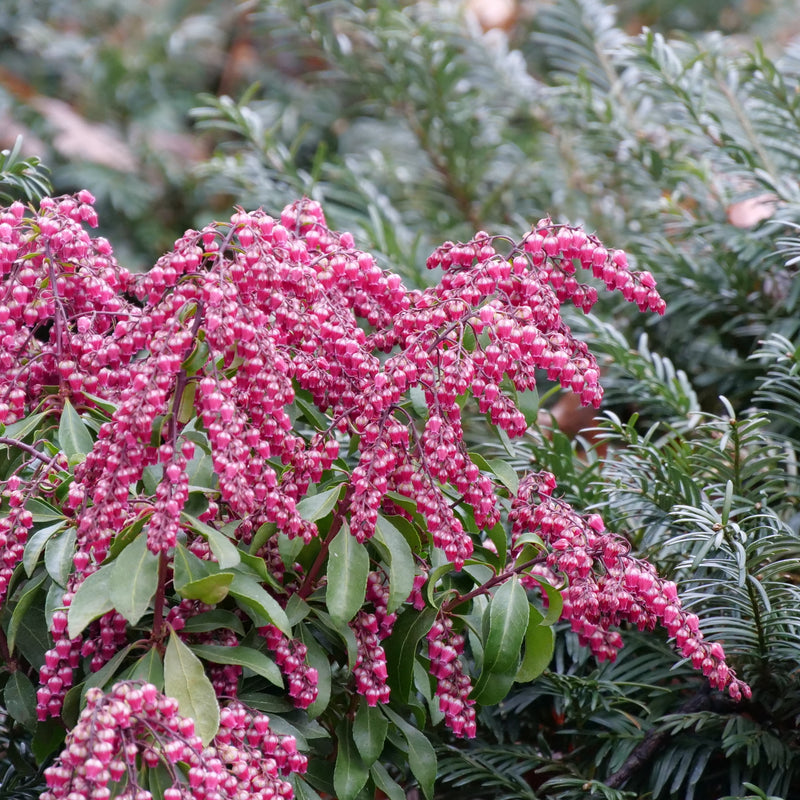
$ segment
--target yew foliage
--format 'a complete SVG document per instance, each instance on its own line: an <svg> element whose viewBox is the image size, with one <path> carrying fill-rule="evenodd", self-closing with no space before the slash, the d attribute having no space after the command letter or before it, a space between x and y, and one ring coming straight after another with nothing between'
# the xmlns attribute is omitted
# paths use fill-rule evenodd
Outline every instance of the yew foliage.
<svg viewBox="0 0 800 800"><path fill-rule="evenodd" d="M64 749L47 771L48 798L174 798L314 797L317 790L346 800L378 790L397 797L404 761L428 796L436 774L434 751L421 728L426 717L462 738L476 735L476 706L500 702L515 682L531 681L547 666L553 645L552 623L564 617L598 659L613 659L621 645L620 624L652 630L659 622L712 685L737 699L750 691L727 666L721 645L704 642L697 617L683 610L675 586L606 529L599 514L583 515L559 498L553 475L537 470L520 478L507 464L466 451L461 413L475 406L502 437L524 436L538 370L596 407L602 399L597 362L559 314L564 302L589 312L598 290L579 281L579 268L645 311L664 312L652 274L629 270L623 251L608 249L582 229L542 219L517 241L480 232L468 243L445 242L427 261L442 274L437 286L410 292L346 234L328 230L320 205L306 199L287 207L278 220L258 209L183 235L147 274L133 275L118 265L108 242L87 232L96 222L92 196L45 198L37 210L15 203L0 212L0 434L3 499L0 538L6 706L34 731L34 747L43 758L65 738Z"/></svg>

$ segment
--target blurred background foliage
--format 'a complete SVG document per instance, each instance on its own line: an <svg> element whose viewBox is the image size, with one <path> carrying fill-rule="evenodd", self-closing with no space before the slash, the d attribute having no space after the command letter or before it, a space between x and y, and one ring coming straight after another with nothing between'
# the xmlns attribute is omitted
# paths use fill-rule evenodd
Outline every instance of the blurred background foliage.
<svg viewBox="0 0 800 800"><path fill-rule="evenodd" d="M800 235L800 22L789 0L624 0L614 7L600 0L421 0L417 2L262 0L8 0L0 5L0 193L4 201L40 197L50 180L55 194L86 187L98 196L102 229L124 264L143 270L185 229L229 212L232 205L263 206L273 213L302 193L321 200L333 226L348 230L412 285L426 284L425 255L443 239L468 239L478 229L519 234L542 216L584 225L656 275L669 308L663 320L647 319L604 299L595 318L572 321L605 357L606 407L598 417L556 392L543 404L539 425L520 443L482 441L476 419L474 448L512 459L521 470L537 464L554 472L570 501L599 511L639 551L676 579L710 635L720 639L754 689L753 701L737 707L706 689L690 667L676 667L664 638L628 630L625 649L616 664L596 665L564 630L546 677L516 692L499 710L484 711L481 738L467 748L441 741L441 798L800 798L800 692L800 492L797 463L800 450Z"/></svg>

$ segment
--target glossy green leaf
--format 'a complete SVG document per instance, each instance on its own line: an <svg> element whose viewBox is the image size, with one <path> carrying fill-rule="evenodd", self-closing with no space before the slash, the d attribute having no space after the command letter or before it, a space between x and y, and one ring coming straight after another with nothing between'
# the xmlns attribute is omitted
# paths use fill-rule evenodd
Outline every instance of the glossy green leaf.
<svg viewBox="0 0 800 800"><path fill-rule="evenodd" d="M15 631L15 646L17 651L21 653L27 662L37 669L41 669L45 659L45 654L52 646L52 642L43 610L38 602L32 604L26 613L18 618Z"/></svg>
<svg viewBox="0 0 800 800"><path fill-rule="evenodd" d="M245 636L245 631L242 622L237 615L230 611L223 609L214 609L201 613L187 619L181 632L192 633L197 633L228 628L241 636Z"/></svg>
<svg viewBox="0 0 800 800"><path fill-rule="evenodd" d="M228 595L229 589L235 574L231 572L220 572L191 582L185 583L178 591L182 598L197 600L209 605L215 605L219 603Z"/></svg>
<svg viewBox="0 0 800 800"><path fill-rule="evenodd" d="M36 729L31 742L31 751L39 763L43 762L58 749L60 749L64 741L66 733L63 723L59 720L49 719L36 725Z"/></svg>
<svg viewBox="0 0 800 800"><path fill-rule="evenodd" d="M507 694L517 674L523 640L528 627L529 607L526 593L517 575L503 583L491 598L483 617L483 668L471 695L477 702L488 705L498 702Z"/></svg>
<svg viewBox="0 0 800 800"><path fill-rule="evenodd" d="M311 522L321 519L328 515L335 507L341 493L342 485L340 484L328 490L324 491L312 496L305 497L297 503L297 513L305 520Z"/></svg>
<svg viewBox="0 0 800 800"><path fill-rule="evenodd" d="M255 673L265 678L276 686L283 687L284 683L282 673L274 661L258 650L243 646L195 645L191 645L190 649L198 656L207 661L218 664L228 664L246 667Z"/></svg>
<svg viewBox="0 0 800 800"><path fill-rule="evenodd" d="M391 635L384 643L388 668L388 681L394 696L402 703L408 702L413 684L413 666L419 647L420 640L430 631L436 616L435 609L427 607L421 611L409 608L398 617Z"/></svg>
<svg viewBox="0 0 800 800"><path fill-rule="evenodd" d="M298 773L293 773L289 779L294 789L294 795L297 800L323 800L318 792L306 781L299 777Z"/></svg>
<svg viewBox="0 0 800 800"><path fill-rule="evenodd" d="M376 529L373 541L382 546L382 554L389 564L389 595L387 603L387 609L389 613L394 612L408 597L413 588L415 573L415 564L413 555L407 541L401 532L384 516L379 514L376 525Z"/></svg>
<svg viewBox="0 0 800 800"><path fill-rule="evenodd" d="M327 708L330 701L332 684L331 667L328 655L318 643L305 625L300 627L300 638L307 648L307 660L310 666L317 670L317 699L307 708L307 712L311 718L316 718Z"/></svg>
<svg viewBox="0 0 800 800"><path fill-rule="evenodd" d="M64 527L66 520L62 520L37 531L30 536L26 544L23 556L23 565L27 575L30 577L35 569L42 551L50 538Z"/></svg>
<svg viewBox="0 0 800 800"><path fill-rule="evenodd" d="M195 345L191 353L184 361L181 366L188 376L192 376L205 364L208 359L210 350L208 344L204 341L196 341Z"/></svg>
<svg viewBox="0 0 800 800"><path fill-rule="evenodd" d="M134 646L134 643L130 643L124 648L120 650L107 662L97 671L90 674L84 682L82 690L82 697L85 697L86 692L93 687L98 687L103 688L115 678L123 663Z"/></svg>
<svg viewBox="0 0 800 800"><path fill-rule="evenodd" d="M548 666L553 656L555 644L555 634L552 627L543 624L543 615L531 605L528 627L525 637L524 644L525 649L521 663L514 681L522 683L529 682L540 676Z"/></svg>
<svg viewBox="0 0 800 800"><path fill-rule="evenodd" d="M266 591L255 579L236 573L230 587L230 594L249 612L255 613L261 619L253 620L263 624L272 623L288 636L291 636L291 627L285 612L275 599L269 595Z"/></svg>
<svg viewBox="0 0 800 800"><path fill-rule="evenodd" d="M311 608L305 600L297 594L292 594L287 602L285 610L290 623L293 627L307 617L311 612Z"/></svg>
<svg viewBox="0 0 800 800"><path fill-rule="evenodd" d="M407 800L407 796L404 790L390 775L380 762L374 762L370 768L370 774L375 784L386 796L390 800Z"/></svg>
<svg viewBox="0 0 800 800"><path fill-rule="evenodd" d="M285 566L291 568L304 546L302 537L289 538L286 534L278 533L278 551Z"/></svg>
<svg viewBox="0 0 800 800"><path fill-rule="evenodd" d="M552 626L560 618L563 607L563 597L561 590L557 589L547 582L535 575L530 575L537 581L547 597L547 610L541 624L547 626Z"/></svg>
<svg viewBox="0 0 800 800"><path fill-rule="evenodd" d="M529 606L526 592L519 579L515 574L499 587L490 600L489 605L484 615L484 626L487 632L483 638L483 670L490 672L506 672L518 662L522 644L528 624Z"/></svg>
<svg viewBox="0 0 800 800"><path fill-rule="evenodd" d="M113 563L109 586L111 600L116 611L133 625L137 623L147 610L158 586L159 558L147 548L147 532L142 532L133 543L124 550Z"/></svg>
<svg viewBox="0 0 800 800"><path fill-rule="evenodd" d="M78 456L81 461L93 448L93 440L89 431L82 420L69 401L65 400L59 424L58 439L61 450L72 463Z"/></svg>
<svg viewBox="0 0 800 800"><path fill-rule="evenodd" d="M491 459L488 462L493 473L508 490L512 495L516 495L519 489L519 478L516 471L507 462L500 459Z"/></svg>
<svg viewBox="0 0 800 800"><path fill-rule="evenodd" d="M157 763L156 767L148 767L142 770L144 780L152 797L152 800L163 800L165 791L174 785L174 780L169 770L164 763Z"/></svg>
<svg viewBox="0 0 800 800"><path fill-rule="evenodd" d="M350 670L354 669L358 654L358 645L353 631L351 627L345 623L340 623L333 620L331 616L324 611L318 608L314 608L313 612L325 628L332 630L337 634L347 650L348 667Z"/></svg>
<svg viewBox="0 0 800 800"><path fill-rule="evenodd" d="M48 573L54 581L65 588L73 567L73 559L76 541L76 533L73 527L46 542L44 562Z"/></svg>
<svg viewBox="0 0 800 800"><path fill-rule="evenodd" d="M173 559L173 568L174 572L173 581L175 589L179 591L186 585L214 574L218 572L218 566L214 563L199 558L178 542L175 547Z"/></svg>
<svg viewBox="0 0 800 800"><path fill-rule="evenodd" d="M15 645L18 632L25 617L35 600L46 577L45 573L41 573L29 581L26 585L21 595L12 612L7 631L7 643L9 653L13 652Z"/></svg>
<svg viewBox="0 0 800 800"><path fill-rule="evenodd" d="M537 390L535 389L517 392L516 404L518 409L522 412L529 427L533 425L537 422L540 403L539 402L539 396Z"/></svg>
<svg viewBox="0 0 800 800"><path fill-rule="evenodd" d="M219 709L214 689L204 670L202 663L180 639L173 631L167 645L164 662L165 693L178 701L180 714L194 719L196 732L205 746L209 743L219 728Z"/></svg>
<svg viewBox="0 0 800 800"><path fill-rule="evenodd" d="M157 647L153 647L132 666L127 675L127 679L132 680L139 680L151 683L156 686L159 690L163 690L164 684L164 670L163 659Z"/></svg>
<svg viewBox="0 0 800 800"><path fill-rule="evenodd" d="M237 566L240 562L240 553L235 544L225 535L200 520L183 513L181 517L193 530L205 537L213 554L216 559L220 569L227 569Z"/></svg>
<svg viewBox="0 0 800 800"><path fill-rule="evenodd" d="M49 415L46 413L37 413L19 420L6 426L4 432L4 436L18 440L24 440L31 432L40 428L40 423ZM0 445L0 448L6 449L10 449L9 445Z"/></svg>
<svg viewBox="0 0 800 800"><path fill-rule="evenodd" d="M331 420L318 410L311 397L310 393L301 390L296 393L295 400L295 404L307 421L316 427L319 431L326 431L330 426Z"/></svg>
<svg viewBox="0 0 800 800"><path fill-rule="evenodd" d="M362 696L359 702L359 707L354 718L352 730L353 740L364 763L368 766L372 765L381 755L388 730L388 721L377 707L370 707Z"/></svg>
<svg viewBox="0 0 800 800"><path fill-rule="evenodd" d="M35 728L37 721L36 707L37 703L36 692L29 678L21 670L15 670L10 675L4 689L4 706L13 720L31 731Z"/></svg>
<svg viewBox="0 0 800 800"><path fill-rule="evenodd" d="M49 523L56 521L63 521L65 518L63 513L50 504L39 499L31 498L25 504L25 508L31 512L34 524Z"/></svg>
<svg viewBox="0 0 800 800"><path fill-rule="evenodd" d="M471 693L471 698L482 705L492 706L502 701L508 694L516 679L517 671L516 667L506 672L482 672Z"/></svg>
<svg viewBox="0 0 800 800"><path fill-rule="evenodd" d="M88 624L114 608L114 604L111 597L111 577L114 566L114 561L93 573L84 579L73 596L68 611L68 634L70 638L74 638L82 632Z"/></svg>
<svg viewBox="0 0 800 800"><path fill-rule="evenodd" d="M349 720L343 718L337 727L336 734L338 748L334 773L334 784L337 800L354 800L368 780L369 772L359 755L352 740Z"/></svg>
<svg viewBox="0 0 800 800"><path fill-rule="evenodd" d="M381 709L387 716L400 730L408 745L408 759L410 768L426 798L431 800L437 772L437 760L435 750L425 734L413 726L401 717L385 704Z"/></svg>
<svg viewBox="0 0 800 800"><path fill-rule="evenodd" d="M364 603L369 567L369 557L366 547L352 536L345 522L330 544L328 559L326 601L328 612L334 621L344 624L352 619Z"/></svg>

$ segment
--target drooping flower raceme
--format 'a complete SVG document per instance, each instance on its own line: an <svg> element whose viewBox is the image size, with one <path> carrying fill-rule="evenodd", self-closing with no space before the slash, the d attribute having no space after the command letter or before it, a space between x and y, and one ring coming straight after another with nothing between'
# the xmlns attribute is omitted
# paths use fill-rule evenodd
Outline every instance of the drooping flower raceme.
<svg viewBox="0 0 800 800"><path fill-rule="evenodd" d="M148 650L160 661L169 632L207 659L211 690L224 702L216 744L204 750L173 703L149 686L123 682L107 695L93 691L59 763L48 772L50 797L100 797L117 780L131 798L144 791L138 771L161 765L170 776L172 797L288 795L284 776L305 766L292 743L271 734L268 720L232 700L252 670L280 684L296 709L336 702L331 676L372 714L396 702L390 671L397 636L409 637L434 679L438 706L454 735L474 737L476 717L468 642L451 600L436 599L439 579L453 572L463 581L479 581L463 566L509 521L509 561L491 564L491 578L468 593L488 597L506 580L533 588L545 579L563 592L565 618L598 659L613 658L622 642L615 628L627 622L648 629L660 622L712 684L736 697L749 692L728 666L720 646L703 641L697 618L681 607L675 588L593 516L584 517L557 497L553 476L539 472L523 477L514 496L465 445L462 410L467 399L510 438L524 435L528 425L516 397L534 388L539 371L596 408L603 398L597 361L560 315L564 302L588 312L597 299L596 287L579 282L579 269L645 311L664 312L652 274L630 270L625 255L578 228L542 219L517 241L480 232L468 243L443 243L427 261L442 277L425 291L409 291L346 234L329 230L319 204L301 199L275 219L264 211L237 211L229 221L187 231L147 274L135 276L118 266L108 242L85 231L97 222L88 191L45 201L33 212L17 203L0 212L0 423L35 419L31 428L1 442L20 451L3 488L4 515L0 527L0 601L37 525L30 501L73 554L49 591L51 646L43 655L36 709L40 720L60 716L67 691L86 671L97 672L128 645L142 647L140 618L152 619ZM135 551L147 591L123 609L115 607L109 569ZM547 551L521 574L516 559L520 536L537 533ZM106 590L86 612L87 586ZM330 713L347 716L357 704L348 701ZM44 546L27 550L33 568ZM520 657L503 654L510 670Z"/></svg>

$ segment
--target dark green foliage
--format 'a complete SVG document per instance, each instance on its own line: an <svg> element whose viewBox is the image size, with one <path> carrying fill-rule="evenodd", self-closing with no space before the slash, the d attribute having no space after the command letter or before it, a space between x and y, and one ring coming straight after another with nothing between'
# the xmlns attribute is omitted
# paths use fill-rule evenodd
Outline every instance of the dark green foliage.
<svg viewBox="0 0 800 800"><path fill-rule="evenodd" d="M16 200L37 201L50 192L51 188L46 174L47 170L37 157L22 158L20 154L22 146L22 137L17 137L14 147L10 150L0 150L0 202L10 203Z"/></svg>

